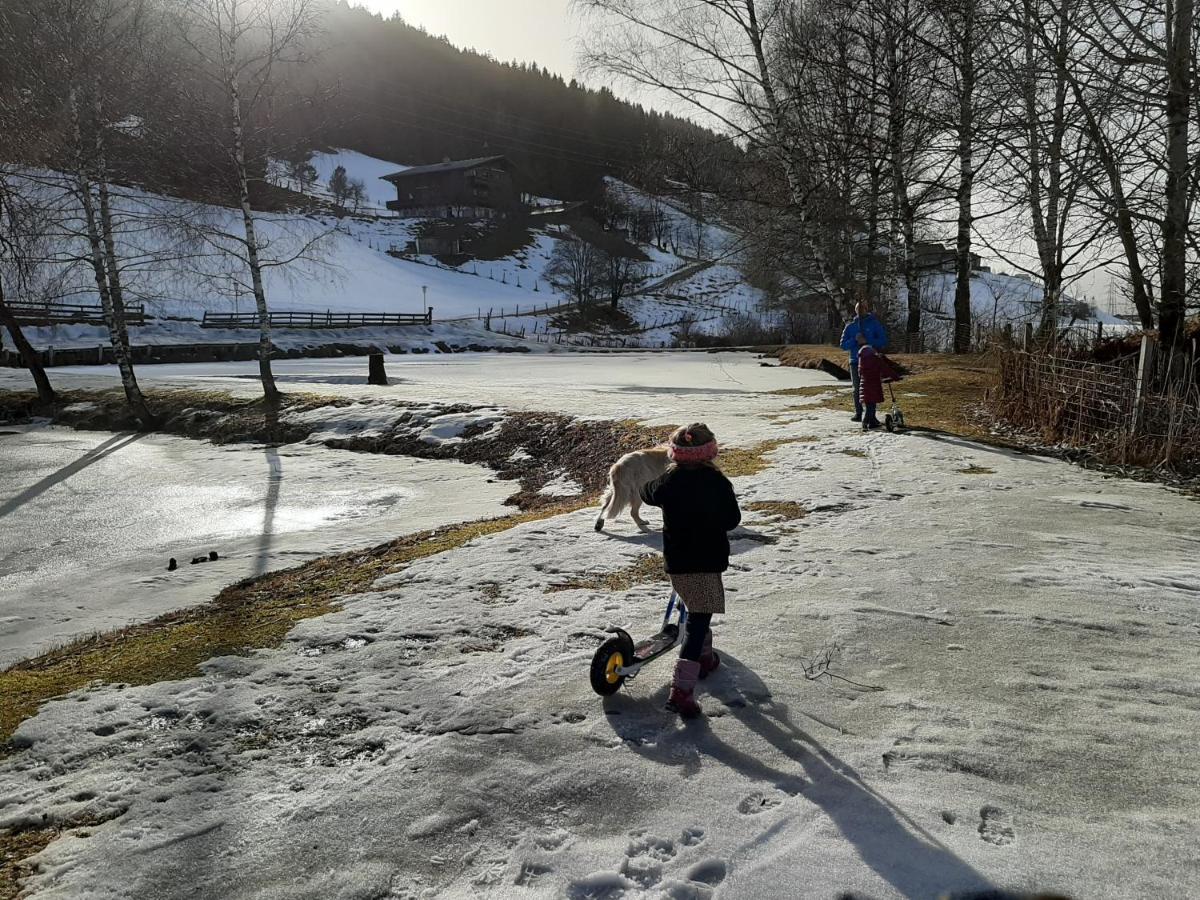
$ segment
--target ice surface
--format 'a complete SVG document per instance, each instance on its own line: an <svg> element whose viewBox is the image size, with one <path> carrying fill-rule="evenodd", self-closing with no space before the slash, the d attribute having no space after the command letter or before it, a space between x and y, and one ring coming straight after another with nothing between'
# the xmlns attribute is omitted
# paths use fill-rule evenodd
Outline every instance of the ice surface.
<svg viewBox="0 0 1200 900"><path fill-rule="evenodd" d="M34 654L74 637L131 623L211 599L223 586L247 576L297 564L315 556L373 544L427 528L509 511L501 505L513 486L489 482L490 471L459 463L361 454L302 445L274 448L214 445L165 436L9 428L0 440L0 592L0 665ZM191 566L190 559L217 550L220 560ZM181 564L176 572L165 570L171 556Z"/></svg>

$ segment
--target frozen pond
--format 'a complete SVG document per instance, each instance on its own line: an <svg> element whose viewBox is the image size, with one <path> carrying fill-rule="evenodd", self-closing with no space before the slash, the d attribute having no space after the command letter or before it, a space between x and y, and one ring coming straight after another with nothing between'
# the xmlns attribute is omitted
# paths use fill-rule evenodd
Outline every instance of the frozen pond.
<svg viewBox="0 0 1200 900"><path fill-rule="evenodd" d="M712 425L724 443L741 444L778 434L761 415L796 404L796 398L772 393L787 388L838 384L824 372L768 365L749 352L632 353L400 355L385 358L391 387L377 388L366 385L367 360L363 357L310 360L279 360L272 365L281 389L359 398L386 397L403 400L492 405L521 410L556 411L580 417L633 418L653 424L703 420ZM246 395L258 393L256 362L145 366L139 369L139 380L148 385L218 388ZM70 367L51 370L51 378L64 389L118 384L114 367ZM29 380L22 370L0 372L0 388L26 386ZM830 348L831 359L840 357L840 351Z"/></svg>
<svg viewBox="0 0 1200 900"><path fill-rule="evenodd" d="M269 448L240 445L226 447L166 436L7 428L0 438L0 634L0 666L75 637L120 626L211 599L221 588L244 577L300 563L312 557L365 546L431 527L511 511L500 504L513 490L512 483L490 483L487 469L454 462L368 455L304 445ZM217 551L220 560L191 566L191 558ZM178 558L180 569L167 572L168 558Z"/></svg>

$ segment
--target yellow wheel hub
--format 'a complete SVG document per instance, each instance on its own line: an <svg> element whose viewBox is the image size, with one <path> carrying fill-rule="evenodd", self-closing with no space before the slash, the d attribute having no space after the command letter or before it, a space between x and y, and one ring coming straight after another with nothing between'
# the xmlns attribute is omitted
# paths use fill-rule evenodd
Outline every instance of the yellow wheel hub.
<svg viewBox="0 0 1200 900"><path fill-rule="evenodd" d="M624 662L623 655L619 652L615 652L610 656L606 666L606 678L609 684L616 684L621 678L617 670L623 666Z"/></svg>

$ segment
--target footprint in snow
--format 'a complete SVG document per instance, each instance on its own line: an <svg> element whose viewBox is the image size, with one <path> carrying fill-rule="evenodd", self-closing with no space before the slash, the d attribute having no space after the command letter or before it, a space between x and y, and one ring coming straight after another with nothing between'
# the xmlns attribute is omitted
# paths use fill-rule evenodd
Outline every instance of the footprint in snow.
<svg viewBox="0 0 1200 900"><path fill-rule="evenodd" d="M697 882L713 886L720 884L727 877L727 864L722 860L714 858L697 863L686 875L690 881Z"/></svg>
<svg viewBox="0 0 1200 900"><path fill-rule="evenodd" d="M626 850L626 859L621 868L621 874L645 888L650 888L662 881L663 863L668 862L676 856L676 849L673 841L649 835L639 835L632 840Z"/></svg>
<svg viewBox="0 0 1200 900"><path fill-rule="evenodd" d="M1015 839L1015 834L1010 822L1010 818L1001 808L990 805L986 805L980 809L980 822L978 829L981 839L997 846L1002 846L1012 843Z"/></svg>
<svg viewBox="0 0 1200 900"><path fill-rule="evenodd" d="M742 800L738 805L738 811L745 815L756 815L778 806L782 803L778 798L767 796L759 792L755 792Z"/></svg>

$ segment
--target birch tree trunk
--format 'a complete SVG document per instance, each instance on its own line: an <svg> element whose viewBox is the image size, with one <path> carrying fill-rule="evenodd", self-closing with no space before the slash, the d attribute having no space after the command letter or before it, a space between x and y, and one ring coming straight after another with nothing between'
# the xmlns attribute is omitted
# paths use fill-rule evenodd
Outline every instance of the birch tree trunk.
<svg viewBox="0 0 1200 900"><path fill-rule="evenodd" d="M1166 110L1167 174L1165 189L1165 212L1162 228L1162 264L1159 330L1160 346L1174 346L1182 341L1185 314L1189 186L1190 166L1188 143L1191 114L1191 47L1195 0L1167 0L1166 40L1167 44L1166 67L1167 83Z"/></svg>
<svg viewBox="0 0 1200 900"><path fill-rule="evenodd" d="M2 283L0 283L0 322L9 333L23 363L30 373L35 383L40 403L46 406L53 404L57 398L36 350L32 346L25 337L11 309L7 304Z"/></svg>
<svg viewBox="0 0 1200 900"><path fill-rule="evenodd" d="M1068 73L1071 90L1083 115L1088 135L1106 177L1110 194L1106 200L1113 207L1116 228L1128 269L1133 302L1143 329L1150 330L1154 328L1155 318L1134 227L1134 217L1129 204L1120 167L1103 128L1087 99L1077 77Z"/></svg>
<svg viewBox="0 0 1200 900"><path fill-rule="evenodd" d="M276 404L282 397L275 383L271 366L271 345L269 312L264 288L255 221L251 207L245 149L245 139L239 87L235 72L236 52L235 38L232 28L222 44L225 68L224 74L230 107L230 121L232 132L232 156L238 181L239 199L245 235L244 243L259 322L259 369L265 401Z"/></svg>
<svg viewBox="0 0 1200 900"><path fill-rule="evenodd" d="M88 174L89 169L84 149L83 131L76 88L72 85L69 91L69 104L77 155L76 161L75 186L82 209L89 248L89 261L92 267L106 325L108 329L127 402L144 430L153 427L155 419L148 406L137 382L133 367L123 309L114 305L103 240L99 226L92 184Z"/></svg>
<svg viewBox="0 0 1200 900"><path fill-rule="evenodd" d="M958 215L956 248L957 262L956 271L954 353L968 353L971 348L970 262L974 171L974 115L976 68L974 56L975 34L975 0L964 0L959 64L960 86L957 130L958 134L959 184L957 193Z"/></svg>

